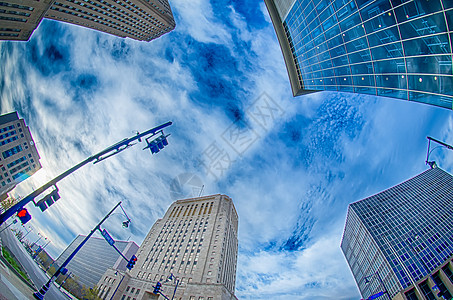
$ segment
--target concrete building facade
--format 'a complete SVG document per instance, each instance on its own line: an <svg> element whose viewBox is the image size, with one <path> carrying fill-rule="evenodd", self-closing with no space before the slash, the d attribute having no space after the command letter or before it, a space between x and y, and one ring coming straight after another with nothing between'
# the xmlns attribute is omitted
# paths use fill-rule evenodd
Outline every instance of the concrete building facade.
<svg viewBox="0 0 453 300"><path fill-rule="evenodd" d="M351 92L389 97L425 103L451 109L453 101L452 35L453 31L453 2L449 0L316 0L265 0L284 58L294 96L325 90Z"/></svg>
<svg viewBox="0 0 453 300"><path fill-rule="evenodd" d="M0 116L0 195L0 199L3 200L7 198L7 193L13 189L16 185L32 175L41 168L40 159L39 155L29 129L24 120L19 118L17 112L13 112Z"/></svg>
<svg viewBox="0 0 453 300"><path fill-rule="evenodd" d="M70 271L79 283L86 286L88 288L90 288L97 284L108 268L114 268L120 271L125 271L127 262L119 254L104 238L91 237L68 264L66 268ZM136 254L139 247L135 242L129 241L115 241L115 246L128 258ZM86 237L83 235L78 235L56 260L56 265L60 266Z"/></svg>
<svg viewBox="0 0 453 300"><path fill-rule="evenodd" d="M162 292L171 298L178 282L175 299L200 300L224 300L237 299L234 294L237 262L238 240L237 236L238 224L238 216L231 199L227 196L218 194L210 196L180 200L173 203L162 219L157 220L145 238L138 252L136 265L131 271L119 276L117 270L109 269L98 284L113 292L101 294L101 299L110 299L116 289L114 299L130 300L135 299L165 299L161 296L152 293L157 282L162 283Z"/></svg>
<svg viewBox="0 0 453 300"><path fill-rule="evenodd" d="M37 28L45 14L54 0L29 1L23 0L8 0L0 2L0 39L5 40L28 40L31 36L34 30Z"/></svg>
<svg viewBox="0 0 453 300"><path fill-rule="evenodd" d="M170 6L167 0L69 0L46 0L42 1L6 0L0 3L0 39L19 40L28 40L43 18L47 18L93 29L125 38L126 37L142 41L150 41L174 29L175 23Z"/></svg>
<svg viewBox="0 0 453 300"><path fill-rule="evenodd" d="M439 168L432 168L402 183L382 192L349 205L341 247L361 294L364 299L386 289L392 298L403 291L411 290L410 286L417 292L421 299L425 299L421 295L425 289L430 290L427 280L450 260L453 255L453 176ZM444 286L446 277L442 275L433 279L440 286ZM430 299L443 299L441 298L426 298ZM383 286L379 280L383 280Z"/></svg>

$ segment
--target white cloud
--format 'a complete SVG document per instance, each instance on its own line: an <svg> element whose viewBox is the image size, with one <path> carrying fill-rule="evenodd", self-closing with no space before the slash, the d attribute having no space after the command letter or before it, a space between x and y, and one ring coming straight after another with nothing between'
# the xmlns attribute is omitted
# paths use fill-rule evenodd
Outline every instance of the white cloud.
<svg viewBox="0 0 453 300"><path fill-rule="evenodd" d="M338 230L334 232L328 232L307 249L293 252L279 252L261 251L241 256L238 264L242 266L239 270L238 296L242 299L279 299L284 299L290 296L293 299L333 299L351 299L359 297L356 287L351 275L344 271L347 266L339 247Z"/></svg>
<svg viewBox="0 0 453 300"><path fill-rule="evenodd" d="M424 169L423 162L415 166L419 151L423 161L426 132L448 140L453 127L449 111L395 100L345 94L336 98L336 93L319 93L292 98L281 51L268 18L268 26L258 29L248 27L243 17L230 6L225 9L234 29L221 23L209 1L172 1L172 7L178 21L176 31L149 43L122 39L66 24L47 23L67 28L58 45L70 51L69 69L44 76L25 56L31 43L16 44L0 43L1 66L4 82L1 104L2 112L18 109L28 113L26 121L37 143L43 169L21 185L16 192L22 196L80 161L114 143L169 120L175 123L164 132L171 133L168 147L155 156L143 150L144 142L98 164L85 166L58 184L62 198L44 213L32 207L33 224L53 241L48 248L56 257L77 234L87 234L118 201L123 201L124 208L132 219L131 231L120 229L121 216L112 217L105 225L115 238L124 239L130 235L139 244L157 218L161 217L172 201L169 189L171 180L183 172L196 173L205 185L203 194L225 193L232 197L239 214L239 232L238 295L245 299L331 299L340 295L350 299L358 296L351 274L339 248L347 204L394 184ZM182 52L188 51L170 38L172 34L192 38L201 43L214 43L227 46L233 57L238 60L238 73L247 78L239 87L243 98L231 99L245 110L264 91L284 109L284 113L268 131L254 127L261 138L218 179L209 175L197 163L203 152L213 141L222 141L221 134L233 123L216 101L201 104L193 98L206 82L196 82L196 77L189 64L176 55L171 59L165 59L166 48ZM279 251L280 247L306 222L310 223L303 245L294 251ZM39 29L32 35L40 54L44 52L48 43L46 33ZM74 83L80 74L93 76L97 83L84 90ZM302 119L307 124L296 124L302 138L292 142L286 125ZM363 127L350 137L342 126L346 119L352 127L355 120L363 120ZM233 37L237 37L249 47L246 54L233 47ZM453 155L446 155L445 162L450 168ZM267 13L261 1L260 8L266 18ZM307 159L313 159L313 165L304 165ZM335 115L338 111L345 112L344 116Z"/></svg>
<svg viewBox="0 0 453 300"><path fill-rule="evenodd" d="M231 35L225 26L217 21L211 5L208 0L200 0L190 1L178 0L171 3L174 15L176 16L177 25L176 30L181 31L179 30L186 31L193 38L199 42L206 43L229 44L231 41Z"/></svg>

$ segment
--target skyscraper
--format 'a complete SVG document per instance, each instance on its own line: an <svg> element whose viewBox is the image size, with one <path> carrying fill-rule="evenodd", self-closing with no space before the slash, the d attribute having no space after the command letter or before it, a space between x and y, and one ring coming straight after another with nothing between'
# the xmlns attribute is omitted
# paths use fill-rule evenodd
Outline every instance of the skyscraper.
<svg viewBox="0 0 453 300"><path fill-rule="evenodd" d="M39 160L40 158L29 129L26 125L23 119L19 119L17 112L13 112L0 116L0 197L0 201L6 198L6 194L10 191L19 183L29 177L41 168Z"/></svg>
<svg viewBox="0 0 453 300"><path fill-rule="evenodd" d="M366 298L383 290L387 289L391 298L399 293L402 299L423 299L420 294L425 293L426 299L437 299L428 297L429 293L433 293L433 285L450 287L453 292L453 276L449 278L447 273L452 271L450 262L453 258L453 176L439 168L433 168L389 189L372 196L349 205L344 233L341 244L341 248L349 265L362 296ZM421 298L412 298L412 294L416 294ZM383 286L378 280L382 278Z"/></svg>
<svg viewBox="0 0 453 300"><path fill-rule="evenodd" d="M11 40L28 40L33 30L37 28L43 17L90 28L121 37L127 37L137 40L150 41L174 29L175 24L171 9L167 0L117 0L49 0L34 2L19 0L5 0L0 3L0 38Z"/></svg>
<svg viewBox="0 0 453 300"><path fill-rule="evenodd" d="M114 268L120 271L125 271L127 262L120 255L104 238L90 237L86 243L68 264L66 268L76 277L78 282L88 288L91 288L96 285L103 275L107 268ZM61 265L86 237L79 234L55 261L57 265ZM131 241L115 241L115 245L121 253L127 257L130 257L136 253L138 249L138 245Z"/></svg>
<svg viewBox="0 0 453 300"><path fill-rule="evenodd" d="M234 294L235 286L238 244L237 234L238 226L238 217L232 201L228 196L215 195L176 201L171 205L162 219L157 220L145 238L138 252L136 265L132 270L124 275L121 283L114 270L110 269L106 272L101 280L99 285L105 285L102 290L111 290L111 293L101 294L109 299L117 289L114 299L162 299L153 294L154 287L158 281L162 284L163 292L171 298L177 280L179 280L175 299L194 300L218 300L237 299ZM167 281L171 274L178 279ZM115 283L109 284L113 279Z"/></svg>
<svg viewBox="0 0 453 300"><path fill-rule="evenodd" d="M265 0L270 15L282 50L294 96L322 90L342 91L384 96L425 103L452 109L453 95L452 45L453 23L453 1L449 0L307 0Z"/></svg>

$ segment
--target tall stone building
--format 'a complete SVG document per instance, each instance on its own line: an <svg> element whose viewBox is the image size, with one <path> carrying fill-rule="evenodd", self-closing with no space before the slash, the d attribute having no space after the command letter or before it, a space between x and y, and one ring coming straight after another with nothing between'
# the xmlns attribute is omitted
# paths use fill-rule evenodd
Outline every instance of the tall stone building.
<svg viewBox="0 0 453 300"><path fill-rule="evenodd" d="M153 294L154 287L158 281L162 284L162 292L171 298L177 284L175 299L194 300L223 300L238 299L234 296L236 273L238 245L238 216L232 201L228 196L218 194L214 195L177 201L172 204L162 219L157 220L142 243L138 252L136 264L132 271L122 274L113 269L109 269L98 284L103 286L103 290L110 290L110 293L101 293L101 298L110 299L115 292L113 299L163 299L163 297Z"/></svg>
<svg viewBox="0 0 453 300"><path fill-rule="evenodd" d="M14 0L0 1L0 39L13 40L28 40L43 18L51 19L85 27L122 37L127 37L142 41L150 41L174 29L175 23L170 6L167 0L69 0L48 0L36 1Z"/></svg>
<svg viewBox="0 0 453 300"><path fill-rule="evenodd" d="M433 168L389 189L349 205L341 247L363 298L385 291L395 299L433 299L441 299L439 295L444 295L446 299L451 299L453 292L453 275L452 271L453 247L453 176L439 168ZM386 295L382 295L381 299L386 299Z"/></svg>
<svg viewBox="0 0 453 300"><path fill-rule="evenodd" d="M26 125L24 119L19 119L17 112L13 112L0 116L0 200L7 199L7 193L13 189L16 185L32 175L41 168L40 159L39 155L29 129Z"/></svg>
<svg viewBox="0 0 453 300"><path fill-rule="evenodd" d="M453 1L448 0L265 0L284 58L294 96L323 90L350 92L382 96L425 103L451 109L453 101L452 35L453 31Z"/></svg>

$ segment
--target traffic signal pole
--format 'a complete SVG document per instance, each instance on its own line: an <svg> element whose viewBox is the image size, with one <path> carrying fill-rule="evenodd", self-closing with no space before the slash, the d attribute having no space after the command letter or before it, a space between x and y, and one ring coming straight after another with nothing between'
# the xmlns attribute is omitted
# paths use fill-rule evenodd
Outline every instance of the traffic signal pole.
<svg viewBox="0 0 453 300"><path fill-rule="evenodd" d="M124 139L121 141L96 154L89 157L83 161L59 175L42 186L31 193L16 204L4 212L0 216L0 225L4 223L9 218L24 207L27 204L32 201L38 196L49 188L55 185L55 184L83 166L91 162L95 164L128 148L136 144L131 143L137 140L141 143L142 137L151 136L146 139L148 146L144 148L149 148L150 144L148 138L152 137L162 131L166 127L172 125L172 122L168 122L154 128L140 134L140 133L133 137Z"/></svg>
<svg viewBox="0 0 453 300"><path fill-rule="evenodd" d="M95 231L99 229L102 224L113 212L121 203L121 200L91 231L90 233L78 246L69 256L58 269L51 277L46 284L42 286L41 290L33 294L34 298L40 300L44 299L45 294L49 288L51 283L52 283L53 279L58 277L72 259L88 240L94 233Z"/></svg>

